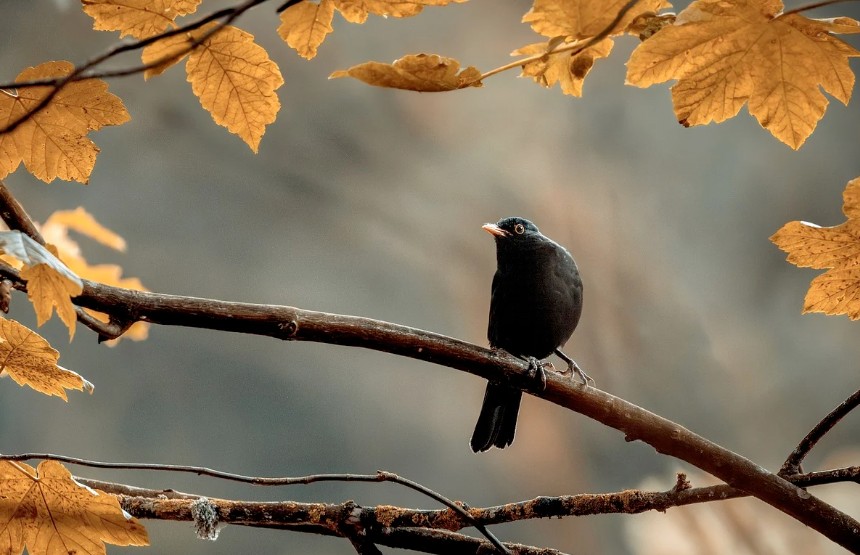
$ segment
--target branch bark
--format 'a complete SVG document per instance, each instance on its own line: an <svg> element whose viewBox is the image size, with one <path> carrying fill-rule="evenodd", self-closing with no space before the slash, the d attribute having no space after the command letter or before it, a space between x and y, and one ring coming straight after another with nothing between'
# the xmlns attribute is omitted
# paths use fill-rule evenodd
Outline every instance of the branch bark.
<svg viewBox="0 0 860 555"><path fill-rule="evenodd" d="M730 486L745 491L791 516L853 552L860 553L860 523L799 487L743 457L708 440L673 422L594 387L586 387L551 372L548 376L546 391L536 392L527 390L533 383L524 362L501 351L494 351L463 341L419 329L366 318L305 310L295 307L232 302L128 290L84 280L83 293L72 300L76 305L109 314L112 320L127 326L136 321L165 325L182 326L274 337L282 340L309 341L375 350L413 358L464 371L498 382L503 382L598 421L623 433L627 441L642 440L659 452L685 461L717 477ZM21 288L27 287L15 270L0 265L0 273ZM7 222L12 229L21 229L22 223L15 220L16 214L0 205L0 215L12 214Z"/></svg>

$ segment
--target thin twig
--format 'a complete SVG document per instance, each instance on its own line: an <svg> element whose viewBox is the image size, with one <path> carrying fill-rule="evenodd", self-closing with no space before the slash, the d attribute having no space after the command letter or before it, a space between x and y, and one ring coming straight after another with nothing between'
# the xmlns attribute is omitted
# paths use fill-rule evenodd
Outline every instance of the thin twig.
<svg viewBox="0 0 860 555"><path fill-rule="evenodd" d="M789 15L799 13L806 11L839 3L851 1L858 1L856 0L823 0L825 1L818 2L811 4L792 9L781 14L780 13L780 17L788 16Z"/></svg>
<svg viewBox="0 0 860 555"><path fill-rule="evenodd" d="M532 62L540 60L546 56L571 51L570 57L577 55L588 48L608 37L615 27L632 8L637 4L639 0L631 0L619 10L614 19L599 33L584 42L576 42L569 44L564 44L557 46L542 53L523 58L488 71L484 73L479 77L461 84L459 88L465 88L482 81L486 78L513 68L520 67Z"/></svg>
<svg viewBox="0 0 860 555"><path fill-rule="evenodd" d="M89 74L84 74L90 69L117 55L142 48L160 40L196 29L216 19L227 18L218 27L190 42L185 52L189 52L205 40L233 21L246 11L268 0L249 0L235 7L223 9L190 24L144 39L129 43L123 43L113 47L82 65L73 68L72 72L62 78L45 79L16 83L0 84L0 89L11 89L35 86L53 86L54 88L33 107L0 130L0 135L11 132L30 118L45 109L61 90L71 82L95 78L120 76L138 73L159 65L180 55L178 54L127 70L120 70Z"/></svg>
<svg viewBox="0 0 860 555"><path fill-rule="evenodd" d="M473 518L470 513L458 504L433 490L416 482L387 471L379 471L375 474L318 474L296 477L269 478L248 476L214 470L206 467L143 463L119 463L96 461L67 456L44 453L25 453L13 455L0 455L0 460L16 461L33 460L49 460L96 468L132 470L145 470L189 473L260 486L284 486L334 481L341 482L391 482L399 484L425 495L441 503L457 513L470 523L503 553L510 553L493 534Z"/></svg>
<svg viewBox="0 0 860 555"><path fill-rule="evenodd" d="M813 428L801 441L785 461L779 472L780 476L802 473L801 462L814 447L840 420L860 404L860 389L836 407L819 422Z"/></svg>
<svg viewBox="0 0 860 555"><path fill-rule="evenodd" d="M605 493L546 496L501 505L469 509L470 519L464 518L460 511L453 515L450 509L438 510L425 510L388 507L385 519L387 525L394 527L420 526L434 529L441 528L455 531L478 523L485 526L503 524L540 518L557 518L606 514L638 514L650 511L664 512L670 508L751 496L747 492L724 484L681 489L673 487L666 491L629 490ZM194 501L202 496L170 490L150 489L80 477L74 477L77 482L113 495L154 500L165 499ZM827 484L860 481L860 467L848 467L788 476L789 481L799 486L806 487ZM244 503L248 512L241 518L248 518L243 523L249 525L254 519L250 514L265 507L271 507L271 503L231 500L236 504ZM365 506L364 511L375 512L377 508Z"/></svg>

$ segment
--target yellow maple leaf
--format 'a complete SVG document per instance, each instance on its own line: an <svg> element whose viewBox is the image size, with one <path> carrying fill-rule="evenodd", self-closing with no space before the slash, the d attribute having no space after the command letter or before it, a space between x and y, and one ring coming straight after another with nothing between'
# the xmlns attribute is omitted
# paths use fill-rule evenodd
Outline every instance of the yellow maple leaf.
<svg viewBox="0 0 860 555"><path fill-rule="evenodd" d="M213 32L219 24L212 22L194 31L159 41L144 49L142 56L145 64L155 63L166 56L172 58L146 72L147 77L157 75L187 55L186 72L193 91L215 122L242 138L256 154L266 126L274 121L281 105L275 92L284 82L278 67L269 57L265 50L254 42L253 35L229 25ZM194 46L190 53L185 51Z"/></svg>
<svg viewBox="0 0 860 555"><path fill-rule="evenodd" d="M50 182L57 178L86 183L93 168L99 148L85 135L106 125L118 125L129 121L130 117L120 99L108 91L108 84L96 78L69 83L52 99L47 108L32 116L10 133L0 134L0 180L15 170L22 160L30 172L42 181ZM18 88L14 92L6 91L0 92L0 128L8 125L35 107L50 92L51 86ZM45 62L25 70L17 76L17 82L66 76L74 69L70 62Z"/></svg>
<svg viewBox="0 0 860 555"><path fill-rule="evenodd" d="M453 3L462 3L468 0L415 0L411 1L403 0L334 0L335 7L347 21L354 23L364 23L370 13L385 17L389 16L399 18L414 16L419 13L427 6L443 6Z"/></svg>
<svg viewBox="0 0 860 555"><path fill-rule="evenodd" d="M331 25L334 13L334 0L320 0L319 4L306 1L291 6L280 15L281 24L277 30L282 39L301 56L307 59L311 59L316 56L318 48L333 29Z"/></svg>
<svg viewBox="0 0 860 555"><path fill-rule="evenodd" d="M582 88L584 80L592 67L596 59L608 57L613 47L613 40L604 39L572 57L571 52L556 52L546 54L540 58L523 64L521 77L530 77L536 82L548 88L558 83L563 93L578 97L582 97ZM512 52L512 56L532 56L547 52L551 42L542 42L525 46Z"/></svg>
<svg viewBox="0 0 860 555"><path fill-rule="evenodd" d="M42 226L44 235L45 229L50 230L71 229L87 236L104 245L119 251L125 251L126 247L125 240L119 235L103 226L88 212L83 207L79 207L74 210L62 210L53 212ZM46 241L58 246L58 241L46 236Z"/></svg>
<svg viewBox="0 0 860 555"><path fill-rule="evenodd" d="M834 227L822 227L807 222L795 221L787 223L769 239L788 255L786 260L798 266L830 270L812 280L805 299L803 312L821 312L832 315L845 313L853 320L860 318L860 176L849 182L843 194L843 211L847 218L846 222Z"/></svg>
<svg viewBox="0 0 860 555"><path fill-rule="evenodd" d="M24 463L0 460L0 554L20 555L25 547L30 554L64 555L73 553L77 555L106 555L104 543L139 546L150 544L144 527L121 508L116 498L106 493L83 486L75 481L67 469L55 461L43 461L36 469Z"/></svg>
<svg viewBox="0 0 860 555"><path fill-rule="evenodd" d="M468 86L480 87L481 72L472 65L460 71L460 63L455 59L437 55L420 54L404 56L391 64L377 62L366 62L352 67L346 70L339 70L332 73L329 78L353 77L371 85L423 92L438 92L454 90Z"/></svg>
<svg viewBox="0 0 860 555"><path fill-rule="evenodd" d="M560 37L569 37L576 40L591 38L604 31L629 0L606 0L598 2L591 0L534 0L532 8L523 16L522 21L530 24L534 31L549 38ZM639 0L621 19L608 34L611 35L621 34L634 19L647 12L653 12L672 6L667 0Z"/></svg>
<svg viewBox="0 0 860 555"><path fill-rule="evenodd" d="M118 287L143 291L147 290L138 278L122 277L122 267L112 264L102 264L90 265L83 256L79 244L68 235L69 230L74 230L114 249L124 251L126 247L125 239L101 225L94 217L81 207L74 210L55 211L40 228L45 240L56 246L59 259L76 275L89 280ZM149 324L144 322L135 322L119 339L105 342L110 346L115 345L120 339L143 340L148 337ZM102 313L86 309L84 310L105 323L109 320L108 316Z"/></svg>
<svg viewBox="0 0 860 555"><path fill-rule="evenodd" d="M13 320L0 318L0 371L0 375L7 375L21 386L26 385L42 393L59 397L67 401L66 389L85 390L92 394L93 385L78 374L58 365L59 352L52 348L48 342L35 332Z"/></svg>
<svg viewBox="0 0 860 555"><path fill-rule="evenodd" d="M82 0L83 10L94 19L94 30L119 31L121 37L128 35L141 39L156 35L165 31L168 27L172 27L174 20L178 17L193 13L197 8L201 0Z"/></svg>
<svg viewBox="0 0 860 555"><path fill-rule="evenodd" d="M21 277L27 281L27 288L28 296L35 307L37 318L37 325L40 326L50 318L55 307L60 318L69 329L70 341L74 336L76 320L76 314L71 298L78 296L82 293L82 286L58 272L48 264L36 264L38 265L24 267L20 272Z"/></svg>
<svg viewBox="0 0 860 555"><path fill-rule="evenodd" d="M854 76L848 64L848 58L860 55L856 49L834 37L833 33L860 33L860 22L842 17L838 21L809 19L799 14L779 15L783 6L780 0L696 0L678 15L674 25L668 25L637 47L628 62L627 83L643 88L672 79L678 80L671 90L675 114L684 126L701 125L714 121L718 123L735 116L746 102L749 112L778 139L794 149L800 148L824 114L828 101L820 88L847 105L854 83Z"/></svg>

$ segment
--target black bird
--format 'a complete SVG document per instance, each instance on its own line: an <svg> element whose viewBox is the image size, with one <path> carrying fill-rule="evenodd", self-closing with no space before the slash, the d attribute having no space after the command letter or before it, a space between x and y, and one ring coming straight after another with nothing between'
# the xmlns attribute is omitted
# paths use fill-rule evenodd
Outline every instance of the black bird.
<svg viewBox="0 0 860 555"><path fill-rule="evenodd" d="M554 353L568 363L567 373L576 372L585 384L592 380L560 349L573 333L581 316L583 286L575 261L566 249L542 234L533 223L523 218L510 217L493 224L485 224L482 228L494 236L497 253L497 269L493 279L488 328L488 337L491 348L500 348L511 354L529 361L530 371L540 378L545 388L545 374L540 360ZM511 444L514 438L522 391L500 383L488 382L481 411L470 442L473 452L484 452L493 446L503 448Z"/></svg>

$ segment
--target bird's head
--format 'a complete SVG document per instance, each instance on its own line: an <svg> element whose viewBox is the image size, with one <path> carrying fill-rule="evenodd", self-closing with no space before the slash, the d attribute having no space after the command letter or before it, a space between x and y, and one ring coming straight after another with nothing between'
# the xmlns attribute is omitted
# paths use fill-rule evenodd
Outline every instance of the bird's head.
<svg viewBox="0 0 860 555"><path fill-rule="evenodd" d="M496 238L497 242L502 239L511 241L532 240L540 236L540 232L536 225L530 221L523 218L515 217L510 217L499 220L496 224L488 223L481 227Z"/></svg>

